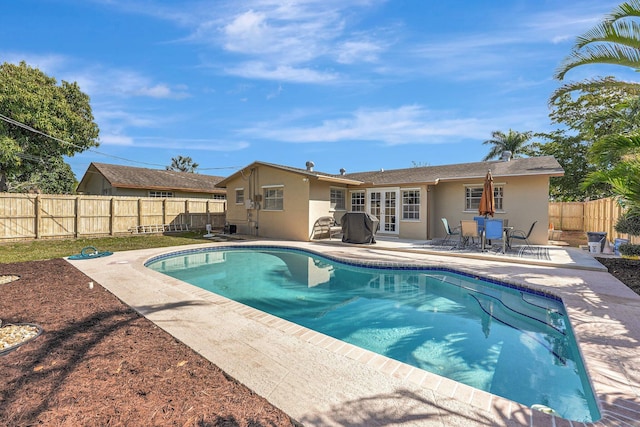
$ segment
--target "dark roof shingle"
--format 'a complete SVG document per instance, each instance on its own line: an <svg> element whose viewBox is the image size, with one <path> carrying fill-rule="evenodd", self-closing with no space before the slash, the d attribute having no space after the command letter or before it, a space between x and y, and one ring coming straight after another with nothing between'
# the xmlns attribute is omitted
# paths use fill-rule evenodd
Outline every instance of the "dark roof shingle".
<svg viewBox="0 0 640 427"><path fill-rule="evenodd" d="M189 192L224 193L224 191L214 186L223 179L223 177L194 173L152 169L109 164L99 163L92 163L86 173L91 173L92 166L114 187L125 188L133 188L180 191ZM86 175L81 182L85 181Z"/></svg>
<svg viewBox="0 0 640 427"><path fill-rule="evenodd" d="M416 167L401 169L352 173L344 175L343 177L377 185L394 184L429 183L452 180L484 178L490 169L494 178L512 176L522 176L539 175L560 176L564 175L564 170L554 157L550 156L533 157L514 159L510 161L493 161L434 166Z"/></svg>

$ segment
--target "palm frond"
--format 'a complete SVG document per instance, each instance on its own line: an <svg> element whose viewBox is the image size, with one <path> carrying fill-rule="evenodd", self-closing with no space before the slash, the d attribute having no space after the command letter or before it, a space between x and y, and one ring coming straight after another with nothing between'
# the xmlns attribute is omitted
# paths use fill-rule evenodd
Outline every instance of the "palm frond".
<svg viewBox="0 0 640 427"><path fill-rule="evenodd" d="M620 161L626 155L634 152L640 149L640 135L627 136L621 135L608 135L594 142L590 149L590 155L594 157L599 163L610 164L614 164Z"/></svg>
<svg viewBox="0 0 640 427"><path fill-rule="evenodd" d="M611 22L630 17L640 17L640 1L636 0L630 0L621 4L613 10L610 14L606 16L605 20Z"/></svg>
<svg viewBox="0 0 640 427"><path fill-rule="evenodd" d="M615 23L605 22L601 23L577 38L573 50L575 52L590 44L604 42L627 46L633 48L638 46L638 34L640 34L640 23L633 21L620 21Z"/></svg>
<svg viewBox="0 0 640 427"><path fill-rule="evenodd" d="M555 79L562 80L568 71L578 66L592 64L609 64L627 66L636 70L640 69L640 51L639 49L621 45L608 45L602 44L600 45L588 46L580 51L574 51L563 61L554 74Z"/></svg>
<svg viewBox="0 0 640 427"><path fill-rule="evenodd" d="M551 105L557 101L562 96L572 92L579 91L587 92L596 90L603 87L618 88L632 92L636 92L640 91L640 82L633 82L616 80L609 77L601 78L576 82L569 82L554 91L549 100L549 105Z"/></svg>

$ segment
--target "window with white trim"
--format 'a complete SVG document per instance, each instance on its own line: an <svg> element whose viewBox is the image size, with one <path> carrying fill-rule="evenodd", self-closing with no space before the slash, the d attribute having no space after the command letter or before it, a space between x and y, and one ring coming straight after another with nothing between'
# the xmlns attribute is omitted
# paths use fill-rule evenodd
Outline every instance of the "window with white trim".
<svg viewBox="0 0 640 427"><path fill-rule="evenodd" d="M351 212L365 212L366 201L365 192L363 191L355 191L351 193Z"/></svg>
<svg viewBox="0 0 640 427"><path fill-rule="evenodd" d="M236 188L235 191L235 203L238 204L244 204L244 188Z"/></svg>
<svg viewBox="0 0 640 427"><path fill-rule="evenodd" d="M149 197L156 197L161 198L174 197L174 196L173 192L165 191L149 191Z"/></svg>
<svg viewBox="0 0 640 427"><path fill-rule="evenodd" d="M214 194L212 198L215 200L226 200L226 194Z"/></svg>
<svg viewBox="0 0 640 427"><path fill-rule="evenodd" d="M345 189L339 188L330 188L330 209L335 210L345 210L346 205L345 204Z"/></svg>
<svg viewBox="0 0 640 427"><path fill-rule="evenodd" d="M402 190L402 220L420 220L420 189L413 189L411 190Z"/></svg>
<svg viewBox="0 0 640 427"><path fill-rule="evenodd" d="M283 210L283 187L263 187L264 201L263 210Z"/></svg>
<svg viewBox="0 0 640 427"><path fill-rule="evenodd" d="M483 187L481 186L478 187L474 186L465 186L465 211L477 211L479 207L481 196L482 198ZM502 211L503 209L504 187L496 185L494 188L495 210L498 211Z"/></svg>

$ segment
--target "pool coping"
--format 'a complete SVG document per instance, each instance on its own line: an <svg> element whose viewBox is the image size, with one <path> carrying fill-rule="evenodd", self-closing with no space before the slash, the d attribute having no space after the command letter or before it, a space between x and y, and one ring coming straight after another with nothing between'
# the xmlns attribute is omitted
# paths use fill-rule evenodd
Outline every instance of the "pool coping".
<svg viewBox="0 0 640 427"><path fill-rule="evenodd" d="M521 425L544 426L583 425L536 411L517 403L387 358L316 332L153 271L143 266L153 256L194 248L257 245L293 247L347 259L437 265L494 278L559 296L566 306L603 418L590 425L639 425L640 413L640 357L636 350L640 336L640 298L607 272L539 265L521 265L493 260L465 259L368 247L354 247L297 242L250 241L206 244L123 252L104 258L69 262L155 323L300 422L309 425Z"/></svg>

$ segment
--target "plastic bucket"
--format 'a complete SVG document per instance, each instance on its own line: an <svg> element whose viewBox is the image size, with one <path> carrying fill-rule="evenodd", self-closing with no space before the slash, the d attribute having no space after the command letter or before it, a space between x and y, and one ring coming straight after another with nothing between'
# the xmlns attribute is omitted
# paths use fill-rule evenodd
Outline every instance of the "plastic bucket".
<svg viewBox="0 0 640 427"><path fill-rule="evenodd" d="M601 246L600 242L588 242L589 250L590 253L601 253Z"/></svg>
<svg viewBox="0 0 640 427"><path fill-rule="evenodd" d="M600 245L600 250L598 253L602 252L604 248L606 238L607 234L606 232L587 232L588 242L589 244L593 242L599 242L601 246Z"/></svg>

